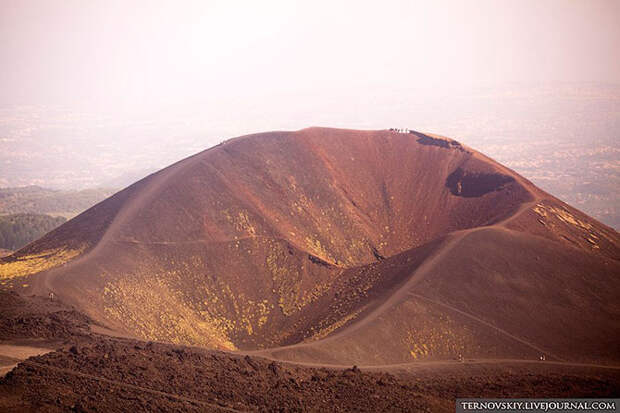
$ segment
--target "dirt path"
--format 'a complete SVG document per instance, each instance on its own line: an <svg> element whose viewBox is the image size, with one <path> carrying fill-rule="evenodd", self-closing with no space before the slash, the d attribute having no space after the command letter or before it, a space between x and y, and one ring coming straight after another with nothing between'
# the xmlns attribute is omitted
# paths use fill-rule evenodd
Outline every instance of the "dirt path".
<svg viewBox="0 0 620 413"><path fill-rule="evenodd" d="M540 201L533 193L534 200L522 204L513 214L496 224L472 228L451 233L445 242L411 274L409 279L382 303L361 319L356 320L323 339L315 341L299 343L291 345L247 352L246 354L260 355L265 357L269 356L273 357L273 353L277 351L311 347L330 342L341 338L350 334L374 321L393 307L404 300L410 293L413 287L429 275L439 262L466 237L475 232L491 229L504 230L506 225ZM548 354L537 346L489 324L478 318L468 315L479 322L492 327L510 337L544 354Z"/></svg>
<svg viewBox="0 0 620 413"><path fill-rule="evenodd" d="M453 311L493 329L501 334L520 342L544 355L549 356L559 361L566 361L558 356L556 356L532 343L510 333L472 314L468 313L450 305L437 301L431 299L413 292L409 292L410 296L424 300L431 303L448 309Z"/></svg>
<svg viewBox="0 0 620 413"><path fill-rule="evenodd" d="M308 347L336 340L353 332L371 323L407 297L410 293L412 288L430 274L437 264L468 235L478 231L489 229L500 229L532 207L539 199L533 193L534 200L523 204L510 216L496 224L472 228L451 233L443 244L412 273L409 279L386 300L364 317L348 325L322 340L306 343L298 343L293 345L253 351L242 353L261 356L274 359L271 353L281 350ZM61 273L74 266L96 257L103 248L110 242L120 242L115 238L126 221L146 205L162 186L180 170L180 164L175 164L162 174L153 178L145 190L140 191L140 196L130 202L128 207L122 209L117 215L95 248L85 256L65 265L36 276L38 292L43 295L53 290L53 280ZM547 354L536 346L493 326L492 326L518 341ZM191 162L198 162L200 158L196 157ZM490 325L482 320L475 318L479 322ZM169 244L163 240L160 244ZM451 308L456 311L461 310Z"/></svg>
<svg viewBox="0 0 620 413"><path fill-rule="evenodd" d="M368 314L362 318L354 321L347 326L320 340L309 342L295 344L288 346L277 347L264 350L259 350L247 353L251 354L262 355L281 350L299 348L316 346L320 343L325 343L333 341L350 334L374 321L384 313L404 299L411 288L422 280L434 266L437 261L451 250L458 244L462 236L452 236L440 246L434 254L423 262L403 285L378 306Z"/></svg>
<svg viewBox="0 0 620 413"><path fill-rule="evenodd" d="M427 277L441 260L466 237L474 232L491 229L504 229L507 224L518 217L538 202L540 197L530 191L533 200L520 205L518 209L508 217L497 223L454 232L449 234L445 242L410 275L409 279L383 302L362 318L354 321L325 338L317 341L248 352L245 353L269 357L274 351L314 346L342 338L371 323L399 303L406 299L415 285ZM146 187L138 191L138 196L131 200L117 214L95 247L86 255L64 265L40 274L33 281L33 293L41 295L47 295L49 291L54 291L53 281L61 274L73 267L87 262L97 257L104 248L111 242L123 242L117 238L124 225L143 208L147 207L157 192L176 174L200 161L202 157L197 154L190 158L175 164L151 177ZM535 349L540 350L537 346L496 327L491 326L502 333ZM490 324L471 315L467 316L490 327ZM153 243L167 245L166 241ZM529 185L520 182L526 189ZM454 312L460 310L450 307Z"/></svg>
<svg viewBox="0 0 620 413"><path fill-rule="evenodd" d="M2 377L16 366L20 362L30 357L45 354L55 350L48 348L9 344L0 344L0 377Z"/></svg>
<svg viewBox="0 0 620 413"><path fill-rule="evenodd" d="M430 367L451 367L473 365L493 365L502 364L506 365L517 364L527 364L546 365L576 367L585 367L616 370L620 370L620 365L604 365L592 363L585 363L562 361L546 361L522 359L500 359L491 358L487 359L464 359L463 361L451 360L415 361L411 362L370 365L357 365L358 368L366 370L379 370L384 371L421 368ZM276 357L265 355L260 355L259 357L285 364L316 368L327 368L342 369L351 368L352 364L335 364L316 362L310 362L283 360Z"/></svg>
<svg viewBox="0 0 620 413"><path fill-rule="evenodd" d="M89 261L98 256L108 243L113 241L120 231L125 223L139 211L147 206L159 189L170 179L186 167L190 167L196 163L200 162L201 158L199 153L187 159L180 161L161 171L152 175L146 187L138 192L138 196L126 203L116 215L101 238L93 249L84 255L70 262L60 266L38 274L32 281L32 293L38 295L45 296L51 291L59 295L55 290L53 284L54 280L61 274L75 266Z"/></svg>

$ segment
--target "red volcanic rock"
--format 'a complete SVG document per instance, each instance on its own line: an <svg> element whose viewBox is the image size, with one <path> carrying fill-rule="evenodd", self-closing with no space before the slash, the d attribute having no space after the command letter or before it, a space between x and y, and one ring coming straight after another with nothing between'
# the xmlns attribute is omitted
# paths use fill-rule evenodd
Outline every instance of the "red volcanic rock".
<svg viewBox="0 0 620 413"><path fill-rule="evenodd" d="M617 233L535 187L523 177L454 140L417 132L369 131L311 128L295 132L272 132L236 138L181 161L130 186L0 262L5 287L46 296L49 291L112 330L144 339L203 346L210 348L255 350L261 355L295 361L357 365L401 363L467 357L538 359L541 353L555 360L618 361L620 330L617 321L620 264Z"/></svg>

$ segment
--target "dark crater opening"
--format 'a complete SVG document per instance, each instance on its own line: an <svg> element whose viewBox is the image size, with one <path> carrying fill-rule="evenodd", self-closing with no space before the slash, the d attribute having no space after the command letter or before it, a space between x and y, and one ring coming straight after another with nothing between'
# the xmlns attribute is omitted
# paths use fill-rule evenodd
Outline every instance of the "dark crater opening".
<svg viewBox="0 0 620 413"><path fill-rule="evenodd" d="M480 173L464 171L462 168L459 168L447 177L446 185L450 190L453 195L465 197L478 197L490 192L502 189L506 184L514 181L513 177L497 173Z"/></svg>
<svg viewBox="0 0 620 413"><path fill-rule="evenodd" d="M410 131L410 133L418 137L417 142L423 145L429 145L436 146L447 149L456 149L464 152L468 152L464 148L460 143L454 140L448 139L437 139L419 132L414 131Z"/></svg>

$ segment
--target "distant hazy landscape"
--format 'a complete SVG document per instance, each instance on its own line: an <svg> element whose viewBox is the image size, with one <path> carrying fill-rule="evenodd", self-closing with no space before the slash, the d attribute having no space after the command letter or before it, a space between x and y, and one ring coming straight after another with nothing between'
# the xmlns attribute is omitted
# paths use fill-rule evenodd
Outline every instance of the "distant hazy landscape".
<svg viewBox="0 0 620 413"><path fill-rule="evenodd" d="M108 0L0 0L0 223L0 412L202 412L206 411L325 412L454 412L463 399L546 399L550 410L558 398L590 403L620 396L620 0L388 0L384 1Z"/></svg>
<svg viewBox="0 0 620 413"><path fill-rule="evenodd" d="M10 251L14 251L39 238L48 232L114 193L115 189L54 190L31 185L22 187L6 188L0 188L0 251L0 256L5 255Z"/></svg>
<svg viewBox="0 0 620 413"><path fill-rule="evenodd" d="M32 185L53 189L76 190L103 188L120 189L156 170L229 138L258 130L295 130L314 125L326 125L373 129L404 127L445 135L467 144L510 167L547 191L616 229L620 227L620 87L606 84L561 83L549 85L516 84L511 88L481 88L476 92L433 95L421 90L396 90L377 88L360 95L356 105L346 105L335 97L326 102L309 91L299 91L294 96L276 96L273 101L280 102L267 108L260 105L257 99L231 99L218 103L217 113L229 113L225 118L214 116L214 102L194 102L183 105L172 105L164 111L127 112L122 115L110 112L83 112L66 107L6 105L0 108L0 187L18 187ZM80 204L78 210L90 206L87 202ZM360 115L374 112L373 119Z"/></svg>

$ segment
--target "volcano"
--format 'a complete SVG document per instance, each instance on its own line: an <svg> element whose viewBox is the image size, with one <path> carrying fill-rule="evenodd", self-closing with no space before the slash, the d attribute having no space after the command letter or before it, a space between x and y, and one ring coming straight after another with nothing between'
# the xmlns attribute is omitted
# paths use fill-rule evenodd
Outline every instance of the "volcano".
<svg viewBox="0 0 620 413"><path fill-rule="evenodd" d="M363 131L310 127L296 132L270 132L234 138L161 170L119 192L12 255L0 259L1 288L27 295L53 296L77 309L109 332L138 339L234 351L303 364L385 366L398 364L463 358L517 360L547 359L562 362L614 364L620 362L620 254L618 233L534 186L531 182L471 148L446 137L406 130Z"/></svg>

